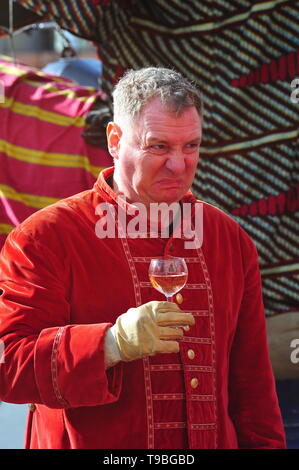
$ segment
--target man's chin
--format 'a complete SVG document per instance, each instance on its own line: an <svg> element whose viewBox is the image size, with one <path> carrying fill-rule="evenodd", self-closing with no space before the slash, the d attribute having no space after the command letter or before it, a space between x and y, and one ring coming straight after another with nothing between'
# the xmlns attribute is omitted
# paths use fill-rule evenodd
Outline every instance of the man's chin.
<svg viewBox="0 0 299 470"><path fill-rule="evenodd" d="M165 204L169 205L177 203L181 200L181 197L173 198L168 198L164 197L166 198L158 198L150 203L151 204Z"/></svg>
<svg viewBox="0 0 299 470"><path fill-rule="evenodd" d="M184 195L180 189L180 191L172 189L170 189L166 191L162 191L158 194L156 196L153 200L153 202L158 203L163 203L170 204L175 203L180 201Z"/></svg>

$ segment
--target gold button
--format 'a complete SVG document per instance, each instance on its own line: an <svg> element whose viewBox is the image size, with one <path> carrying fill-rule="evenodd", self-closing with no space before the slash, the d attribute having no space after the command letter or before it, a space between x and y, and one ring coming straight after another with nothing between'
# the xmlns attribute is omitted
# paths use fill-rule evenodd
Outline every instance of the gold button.
<svg viewBox="0 0 299 470"><path fill-rule="evenodd" d="M36 408L36 406L35 405L31 403L32 404L28 404L29 410L32 412L34 412Z"/></svg>
<svg viewBox="0 0 299 470"><path fill-rule="evenodd" d="M196 378L192 378L190 383L192 388L195 388L193 389L197 388L198 384L198 379Z"/></svg>
<svg viewBox="0 0 299 470"><path fill-rule="evenodd" d="M176 295L176 300L180 305L183 301L183 296L179 293L177 294Z"/></svg>
<svg viewBox="0 0 299 470"><path fill-rule="evenodd" d="M189 349L187 353L189 359L193 360L195 356L195 354L194 350L190 349Z"/></svg>

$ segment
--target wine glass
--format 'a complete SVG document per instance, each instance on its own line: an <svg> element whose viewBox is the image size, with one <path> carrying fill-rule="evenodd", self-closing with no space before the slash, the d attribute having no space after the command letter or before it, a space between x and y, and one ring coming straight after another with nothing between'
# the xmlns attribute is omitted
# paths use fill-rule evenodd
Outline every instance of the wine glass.
<svg viewBox="0 0 299 470"><path fill-rule="evenodd" d="M149 270L149 278L152 285L158 291L165 295L167 301L172 301L172 296L181 290L187 282L188 272L187 266L184 258L167 256L165 257L159 257L151 259Z"/></svg>

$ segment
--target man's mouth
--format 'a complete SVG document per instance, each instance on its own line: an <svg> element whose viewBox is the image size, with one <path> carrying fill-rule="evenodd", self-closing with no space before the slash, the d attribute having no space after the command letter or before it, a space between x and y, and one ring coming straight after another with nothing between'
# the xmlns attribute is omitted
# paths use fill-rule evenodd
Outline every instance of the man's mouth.
<svg viewBox="0 0 299 470"><path fill-rule="evenodd" d="M164 188L172 189L173 188L177 188L181 186L183 181L176 179L165 178L165 179L160 180L156 183L160 186Z"/></svg>

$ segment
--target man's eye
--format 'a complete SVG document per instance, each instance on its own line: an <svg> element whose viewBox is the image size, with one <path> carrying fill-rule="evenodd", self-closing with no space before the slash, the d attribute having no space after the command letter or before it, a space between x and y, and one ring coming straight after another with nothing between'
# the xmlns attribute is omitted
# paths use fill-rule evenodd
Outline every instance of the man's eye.
<svg viewBox="0 0 299 470"><path fill-rule="evenodd" d="M161 149L165 148L165 145L161 144L156 144L152 146L152 148Z"/></svg>
<svg viewBox="0 0 299 470"><path fill-rule="evenodd" d="M199 149L199 144L197 143L189 143L191 144L187 144L185 148L187 152L191 152L190 153L195 151Z"/></svg>
<svg viewBox="0 0 299 470"><path fill-rule="evenodd" d="M155 153L162 154L166 152L167 152L167 146L163 144L156 144L151 146L151 150Z"/></svg>

